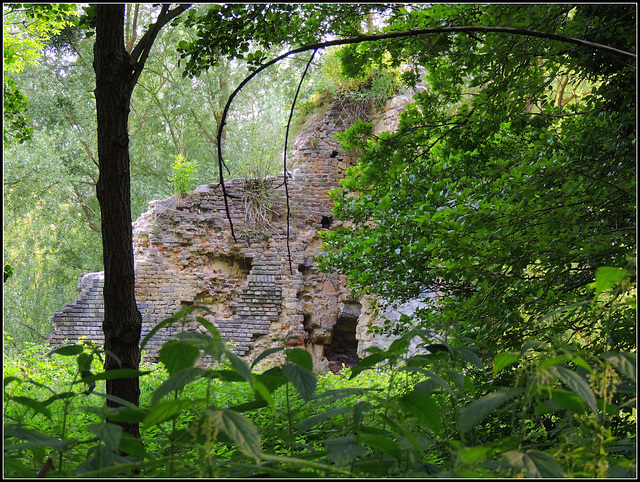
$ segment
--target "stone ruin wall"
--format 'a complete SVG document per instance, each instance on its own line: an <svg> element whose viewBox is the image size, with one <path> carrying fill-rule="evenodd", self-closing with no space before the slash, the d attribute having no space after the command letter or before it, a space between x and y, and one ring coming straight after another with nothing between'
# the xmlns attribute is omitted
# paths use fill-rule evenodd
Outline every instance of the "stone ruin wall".
<svg viewBox="0 0 640 482"><path fill-rule="evenodd" d="M215 325L237 354L250 360L267 348L274 346L276 338L297 337L301 341L291 341L289 346L304 346L312 354L315 370L336 370L342 363L351 366L369 345L382 343L366 330L374 322L370 300L357 298L348 289L345 275L321 273L313 259L322 251L320 233L337 225L332 218L329 191L338 185L347 167L355 164L356 158L347 154L331 136L349 127L343 107L330 103L323 112L309 121L294 143L292 155L293 175L287 181L290 203L289 243L291 270L288 256L285 188L282 177L249 181L237 179L225 182L236 239L232 238L220 186L216 184L200 185L192 194L149 203L149 209L133 223L136 294L143 321L142 338L159 322L180 310L183 305L205 305L213 314L196 312ZM102 297L104 276L101 272L84 274L78 285L78 299L50 317L55 329L48 341L53 348L82 338L100 344L104 342L101 326L104 312ZM405 93L388 101L384 108L370 114L375 132L395 130L398 115L413 95ZM206 330L193 320L183 326L177 325L159 330L146 346L143 355L144 360L156 361L159 348L179 330Z"/></svg>

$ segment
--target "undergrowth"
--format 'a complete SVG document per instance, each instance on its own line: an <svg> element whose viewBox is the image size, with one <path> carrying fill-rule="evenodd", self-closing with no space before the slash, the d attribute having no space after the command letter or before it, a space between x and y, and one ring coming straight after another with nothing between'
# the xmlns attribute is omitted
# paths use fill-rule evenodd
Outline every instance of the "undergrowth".
<svg viewBox="0 0 640 482"><path fill-rule="evenodd" d="M139 369L102 370L103 349L88 342L55 349L35 345L4 361L4 476L9 478L41 476L54 477L354 477L635 477L636 415L636 353L583 351L559 341L549 344L526 339L519 351L479 355L473 347L458 347L431 341L430 332L417 330L404 334L385 350L374 348L354 368L345 368L338 375L313 373L311 355L304 349L283 346L267 349L250 364L233 353L213 326L203 318L197 318L209 333L182 332L162 346L159 364L142 364ZM141 389L140 408L122 401L119 408L106 407L105 379L120 377L139 377ZM192 311L207 308L190 306L159 324L143 340L142 347L163 326L187 322ZM260 361L283 350L286 363L260 371ZM140 441L124 433L118 422L140 423ZM419 337L424 349L411 357L407 354L410 341ZM205 367L197 365L201 356L210 355L215 362Z"/></svg>

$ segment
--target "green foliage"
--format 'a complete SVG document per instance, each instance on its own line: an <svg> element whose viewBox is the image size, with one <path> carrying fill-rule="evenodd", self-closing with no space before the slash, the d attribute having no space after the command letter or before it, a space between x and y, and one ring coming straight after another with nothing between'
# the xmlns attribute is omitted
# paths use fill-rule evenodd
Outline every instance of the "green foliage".
<svg viewBox="0 0 640 482"><path fill-rule="evenodd" d="M43 349L35 346L4 362L5 477L31 477L52 459L49 476L215 477L283 476L350 477L581 477L635 476L635 357L634 353L575 351L561 343L525 342L518 351L478 357L473 349L434 342L426 331L411 331L392 343L387 350L375 349L355 367L336 376L313 374L310 353L300 348L275 347L265 351L250 365L230 352L214 326L201 317L196 317L209 333L183 332L160 349L160 365L144 365L141 370L121 369L101 371L104 353L93 344L76 344L57 349L44 356ZM104 379L140 376L142 393L140 408L124 402L119 408L105 406ZM142 347L162 327L189 321L197 306L189 307L157 325L142 341ZM286 363L261 372L255 370L260 361L283 350ZM141 422L142 440L133 439L122 432L119 422ZM422 339L423 350L410 357L406 352L410 339Z"/></svg>
<svg viewBox="0 0 640 482"><path fill-rule="evenodd" d="M51 36L58 33L67 26L76 15L77 6L68 4L3 4L3 71L17 73L23 71L27 65L35 64L41 55L45 44ZM3 114L4 123L3 130L3 138L5 143L12 142L23 143L32 137L33 129L30 125L31 121L26 115L29 105L28 99L20 90L13 79L5 76L4 81Z"/></svg>
<svg viewBox="0 0 640 482"><path fill-rule="evenodd" d="M630 349L635 346L635 315L624 300L635 296L635 192L636 188L635 129L635 68L626 61L610 54L604 57L584 48L567 50L566 45L548 40L485 34L481 37L464 35L432 37L357 47L353 55L343 57L350 73L383 61L386 56L421 67L407 70L406 79L415 80L423 71L428 90L418 93L402 115L397 132L373 137L370 124L357 123L340 137L344 147L364 153L333 195L335 217L348 223L326 235L328 254L323 257L323 268L347 273L353 287L389 300L408 300L426 292L435 294L424 301L430 306L421 313L421 326L446 333L450 343L476 343L489 350L498 345L509 351L530 337L548 341L560 336L580 347ZM470 5L415 7L386 27L402 31L415 25L514 25L590 38L619 29L615 45L631 51L636 26L633 9L623 7L519 6ZM599 298L601 286L590 287L600 267L613 276L628 276L625 287ZM602 318L599 313L607 302L618 306L611 318ZM601 300L596 306L585 302L596 296Z"/></svg>
<svg viewBox="0 0 640 482"><path fill-rule="evenodd" d="M4 267L4 274L3 283L6 283L8 279L12 277L14 273L13 269L10 264L5 264Z"/></svg>
<svg viewBox="0 0 640 482"><path fill-rule="evenodd" d="M196 186L196 174L198 170L198 163L195 161L187 161L182 154L178 154L173 164L173 174L170 179L174 186L174 192L178 194L189 194Z"/></svg>
<svg viewBox="0 0 640 482"><path fill-rule="evenodd" d="M12 134L16 142L22 143L31 138L33 130L29 125L30 120L25 114L29 106L27 98L20 91L12 78L5 78L4 85L3 110L4 112L4 129L3 134L5 143L10 142Z"/></svg>
<svg viewBox="0 0 640 482"><path fill-rule="evenodd" d="M29 127L34 129L30 139L21 144L13 142L4 145L3 181L4 259L19 275L6 282L3 301L5 350L20 350L24 342L44 342L52 330L50 315L75 299L79 274L102 269L101 221L95 186L98 177L95 103L93 92L95 81L92 63L94 38L83 35L68 27L43 42L42 53L20 71L11 73L11 78L29 103ZM148 209L149 200L166 198L173 195L172 162L179 151L187 158L201 161L190 186L214 182L218 179L215 139L221 107L229 94L229 89L247 73L246 65L227 62L195 79L182 79L174 47L181 39L190 38L191 32L179 25L166 31L156 41L146 64L149 74L142 75L133 95L129 120L130 137L132 221ZM231 154L225 158L233 177L261 177L265 174L277 174L282 168L281 155L286 117L291 90L297 86L298 65L293 62L271 71L270 75L255 79L239 97L226 126L225 150ZM141 3L138 18L139 25L152 19L155 7ZM136 31L130 18L127 31Z"/></svg>
<svg viewBox="0 0 640 482"><path fill-rule="evenodd" d="M183 76L198 76L211 67L217 65L221 58L227 57L246 61L254 69L264 62L267 53L272 47L284 44L293 45L302 45L316 43L329 33L351 36L361 33L360 19L376 5L340 4L310 4L227 4L210 6L201 11L192 9L180 20L187 26L196 28L197 32L193 40L179 43L177 49L183 59L186 59Z"/></svg>
<svg viewBox="0 0 640 482"><path fill-rule="evenodd" d="M350 52L348 46L327 49L322 58L322 66L317 79L314 79L314 86L316 102L322 102L328 98L364 104L363 109L370 109L374 107L381 107L385 101L397 93L400 87L400 71L384 64L377 68L372 65L366 66L350 74L343 72Z"/></svg>
<svg viewBox="0 0 640 482"><path fill-rule="evenodd" d="M398 132L372 138L370 125L358 123L342 139L346 147L365 152L334 197L337 216L349 221L326 238L336 251L325 258L326 266L344 270L355 286L390 299L409 299L429 290L437 294L429 308L397 326L401 336L385 350L373 349L358 365L336 377L313 374L308 352L283 346L267 350L250 364L231 352L211 323L197 317L209 334L183 332L161 347L159 366L102 371L104 352L91 344L63 347L46 357L47 349L23 343L20 351L4 358L4 476L29 478L37 474L62 477L256 477L636 477L635 237L635 186L634 67L609 54L535 38L475 35L442 35L349 47L341 56L348 75L375 68L414 65L402 75L410 84L425 73L429 87L404 114ZM227 55L259 65L273 45L316 42L329 32L355 35L371 5L228 5L190 11L184 25L197 27L195 37L175 40L188 63L186 73L203 77L180 84L169 82L176 65L158 58L160 76L150 79L134 107L133 170L163 180L138 191L161 193L168 175L167 154L190 145L189 157L203 159L194 140L203 134L211 142L222 83L204 78L204 71ZM28 150L14 151L4 177L11 206L4 254L19 275L6 284L12 308L76 273L69 270L47 277L57 259L76 260L75 269L91 265L94 244L72 220L95 206L79 187L92 181L90 103L69 101L69 84L78 99L91 89L73 61L64 66L65 89L42 92L37 126ZM627 5L445 5L390 7L386 31L444 25L513 25L578 36L630 50L635 36L635 14ZM105 394L105 379L140 377L142 390L139 408ZM60 70L56 62L24 72L23 80L50 86ZM177 129L177 119L188 119L184 100L200 91L193 86L210 89L192 121ZM33 329L46 316L8 309L4 311ZM258 362L281 350L287 363L259 372ZM143 340L142 348L160 327L185 322L193 307L164 321ZM55 189L56 181L70 177L74 194L86 202L69 203L67 191ZM140 441L123 433L119 423L141 423ZM416 337L422 350L410 356L406 349ZM76 235L64 257L61 252L69 232ZM90 52L90 40L83 39L78 59ZM152 115L162 96L174 100ZM41 167L45 153L62 154ZM46 309L47 304L36 298L30 305ZM263 94L258 88L247 105Z"/></svg>

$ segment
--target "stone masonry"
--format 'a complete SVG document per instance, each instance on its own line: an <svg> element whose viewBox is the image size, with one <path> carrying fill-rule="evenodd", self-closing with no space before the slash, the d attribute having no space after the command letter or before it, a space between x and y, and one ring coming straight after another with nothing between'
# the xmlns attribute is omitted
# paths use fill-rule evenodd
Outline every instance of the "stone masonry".
<svg viewBox="0 0 640 482"><path fill-rule="evenodd" d="M232 237L220 184L200 185L192 194L149 203L148 210L133 223L136 282L136 294L143 321L143 337L159 322L177 312L186 304L206 306L212 313L194 313L213 323L238 355L250 359L286 338L290 346L306 347L314 358L314 369L325 371L343 363L352 365L375 340L365 328L374 322L369 300L356 299L347 287L345 275L320 273L314 260L321 251L322 241L320 234L336 225L331 214L332 203L327 195L357 160L341 149L332 135L347 128L336 104L329 104L322 112L309 120L295 141L291 155L293 168L284 186L283 177L258 180L233 180L225 182L236 240ZM101 327L103 316L102 288L104 282L103 273L87 273L78 282L78 299L51 316L55 330L48 340L52 348L82 338L102 344L104 340ZM398 114L412 97L408 93L388 101L386 108L371 114L375 132L395 130ZM145 348L142 358L155 362L162 343L181 330L206 330L194 319L183 325L176 324L158 331ZM288 230L286 190L289 194L290 215Z"/></svg>

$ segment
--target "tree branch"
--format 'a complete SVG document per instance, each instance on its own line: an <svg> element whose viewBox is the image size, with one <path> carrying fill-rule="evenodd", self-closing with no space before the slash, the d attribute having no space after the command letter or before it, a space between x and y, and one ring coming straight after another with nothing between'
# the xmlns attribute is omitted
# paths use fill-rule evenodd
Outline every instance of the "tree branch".
<svg viewBox="0 0 640 482"><path fill-rule="evenodd" d="M290 127L297 99L305 77L310 66L318 50L314 50L308 62L302 75L290 109L290 115L287 124L286 129L283 160L284 168L284 184L286 197L287 211L287 247L290 273L293 274L291 253L289 240L290 226L290 207L288 186L287 182L288 178L287 163L287 147Z"/></svg>
<svg viewBox="0 0 640 482"><path fill-rule="evenodd" d="M152 46L159 32L164 25L185 11L190 8L191 4L181 4L172 10L169 10L169 4L162 5L161 11L155 24L145 33L131 53L131 61L134 71L131 80L131 87L135 85L143 69L150 52Z"/></svg>
<svg viewBox="0 0 640 482"><path fill-rule="evenodd" d="M541 32L524 28L500 27L453 26L451 27L438 27L406 31L394 32L372 35L362 35L345 39L340 39L302 46L291 50L261 65L241 82L229 97L224 109L219 126L217 138L218 157L220 176L220 183L222 187L227 215L233 235L233 226L229 212L226 189L224 183L222 170L225 165L222 154L222 144L221 139L230 106L234 98L250 80L263 70L276 63L294 54L311 50L315 51L333 46L408 37L413 37L423 35L443 33L468 33L472 32L499 33L534 37L571 43L598 50L599 49L636 60L636 54L601 44L587 41L563 35Z"/></svg>

